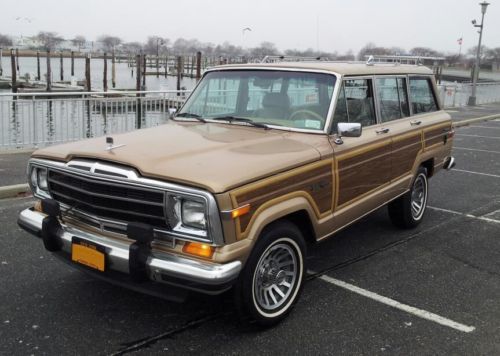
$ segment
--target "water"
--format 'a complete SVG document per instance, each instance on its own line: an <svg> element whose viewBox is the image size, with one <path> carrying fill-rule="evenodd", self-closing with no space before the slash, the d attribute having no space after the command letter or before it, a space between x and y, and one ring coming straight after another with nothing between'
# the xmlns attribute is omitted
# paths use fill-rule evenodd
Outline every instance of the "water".
<svg viewBox="0 0 500 356"><path fill-rule="evenodd" d="M127 63L116 63L116 88L123 89L135 90L136 84L135 67L128 67ZM146 78L146 90L175 90L177 81L176 77L172 76L156 78L156 76L147 75ZM91 59L91 85L93 90L102 90L103 86L104 66L104 59ZM37 60L33 57L19 57L19 65L18 80L22 80L26 73L30 74L32 78L36 78L37 70ZM75 58L75 77L79 82L85 79L85 58ZM52 82L60 81L60 58L51 58L51 74ZM71 58L63 58L64 81L70 81L71 77ZM11 77L11 66L10 57L2 57L3 76ZM193 78L183 78L180 85L188 90L193 88L196 82ZM40 58L41 79L45 78L47 73L46 60L45 56ZM108 59L107 71L108 85L108 89L112 89L111 74L111 59ZM147 67L147 71L154 71L157 69ZM164 71L164 68L160 67L160 71Z"/></svg>

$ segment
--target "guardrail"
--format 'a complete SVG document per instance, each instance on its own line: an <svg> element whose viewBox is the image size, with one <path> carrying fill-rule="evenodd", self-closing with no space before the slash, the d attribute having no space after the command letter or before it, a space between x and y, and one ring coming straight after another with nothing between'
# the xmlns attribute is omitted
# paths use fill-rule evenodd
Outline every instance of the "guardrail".
<svg viewBox="0 0 500 356"><path fill-rule="evenodd" d="M439 93L442 103L445 108L450 108L466 106L472 91L472 83L448 83L438 85ZM478 105L496 102L500 102L500 82L492 82L490 83L481 83L477 84L476 102Z"/></svg>
<svg viewBox="0 0 500 356"><path fill-rule="evenodd" d="M113 134L130 131L139 128L145 128L163 124L170 116L170 109L178 109L186 99L189 91L115 91L111 92L82 92L24 93L0 93L0 149L36 147L72 141L109 134Z"/></svg>
<svg viewBox="0 0 500 356"><path fill-rule="evenodd" d="M191 91L171 91L119 91L97 92L59 92L27 93L0 93L0 149L31 148L72 141L109 134L114 134L164 124L170 116L170 109L179 109ZM445 108L461 107L466 105L471 92L472 84L451 83L438 85L440 97ZM479 83L477 90L477 104L500 102L500 83Z"/></svg>

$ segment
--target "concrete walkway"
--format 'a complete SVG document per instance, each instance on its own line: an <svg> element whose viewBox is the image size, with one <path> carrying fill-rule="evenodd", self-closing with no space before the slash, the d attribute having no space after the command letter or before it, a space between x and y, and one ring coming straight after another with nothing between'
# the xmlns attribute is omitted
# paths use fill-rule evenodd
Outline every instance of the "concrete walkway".
<svg viewBox="0 0 500 356"><path fill-rule="evenodd" d="M31 151L22 151L22 152L12 150L8 151L0 151L0 187L11 186L25 183L27 182L26 171L27 162L31 154ZM495 114L500 114L500 103L496 103L472 107L465 107L453 109L448 111L455 122L458 122L475 118L487 116ZM19 187L16 187L14 195L18 195L19 191Z"/></svg>

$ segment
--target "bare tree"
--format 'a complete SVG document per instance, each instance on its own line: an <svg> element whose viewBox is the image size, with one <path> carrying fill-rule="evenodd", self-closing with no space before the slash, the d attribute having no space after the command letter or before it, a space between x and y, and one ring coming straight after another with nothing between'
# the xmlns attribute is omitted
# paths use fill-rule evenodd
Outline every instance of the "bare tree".
<svg viewBox="0 0 500 356"><path fill-rule="evenodd" d="M107 35L103 35L98 38L98 41L102 43L105 50L110 52L111 51L116 47L122 43L122 42L121 38L114 36Z"/></svg>
<svg viewBox="0 0 500 356"><path fill-rule="evenodd" d="M366 44L358 53L357 59L361 61L365 61L367 55L388 55L392 54L391 49L384 47L379 47L374 44L375 43L369 42L371 43Z"/></svg>
<svg viewBox="0 0 500 356"><path fill-rule="evenodd" d="M167 38L163 38L158 36L149 36L146 43L143 48L145 53L150 54L160 54L165 53L167 48L171 41Z"/></svg>
<svg viewBox="0 0 500 356"><path fill-rule="evenodd" d="M38 40L42 44L42 48L46 50L53 50L57 45L61 43L64 39L61 37L55 32L48 32L42 31L40 32L39 32L37 36L36 36Z"/></svg>
<svg viewBox="0 0 500 356"><path fill-rule="evenodd" d="M12 46L12 40L9 36L1 34L0 35L0 47L5 46Z"/></svg>
<svg viewBox="0 0 500 356"><path fill-rule="evenodd" d="M427 47L415 47L411 49L409 53L414 56L431 57L442 57L443 53L432 49Z"/></svg>
<svg viewBox="0 0 500 356"><path fill-rule="evenodd" d="M84 47L86 43L86 39L85 37L81 35L76 35L71 41L74 46L78 47L78 51L80 51L82 47Z"/></svg>
<svg viewBox="0 0 500 356"><path fill-rule="evenodd" d="M481 46L480 55L480 60L483 61L486 57L487 53L489 52L489 48L483 45ZM477 54L477 50L478 46L474 46L474 47L468 49L467 51L467 55L472 58L475 58Z"/></svg>
<svg viewBox="0 0 500 356"><path fill-rule="evenodd" d="M260 58L258 57L263 57L267 55L276 55L280 54L275 44L267 41L261 43L258 47L253 48L250 50L250 54L255 57Z"/></svg>
<svg viewBox="0 0 500 356"><path fill-rule="evenodd" d="M492 61L493 62L500 63L500 47L496 47L496 48L489 49L486 54L488 60Z"/></svg>
<svg viewBox="0 0 500 356"><path fill-rule="evenodd" d="M121 45L123 51L128 53L137 54L143 49L143 44L142 44L138 42L128 42Z"/></svg>

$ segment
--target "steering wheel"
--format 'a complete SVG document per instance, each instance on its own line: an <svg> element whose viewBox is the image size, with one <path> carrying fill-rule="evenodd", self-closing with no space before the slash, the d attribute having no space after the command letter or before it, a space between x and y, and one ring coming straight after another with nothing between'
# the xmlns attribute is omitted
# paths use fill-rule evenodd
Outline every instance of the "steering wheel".
<svg viewBox="0 0 500 356"><path fill-rule="evenodd" d="M305 109L301 109L294 112L290 115L289 120L292 120L292 122L295 118L301 114L306 114L312 117L321 121L324 121L324 118L315 112L310 110Z"/></svg>

